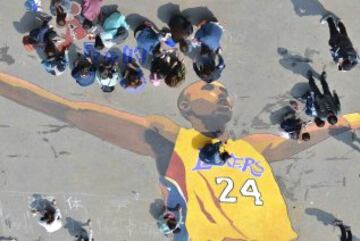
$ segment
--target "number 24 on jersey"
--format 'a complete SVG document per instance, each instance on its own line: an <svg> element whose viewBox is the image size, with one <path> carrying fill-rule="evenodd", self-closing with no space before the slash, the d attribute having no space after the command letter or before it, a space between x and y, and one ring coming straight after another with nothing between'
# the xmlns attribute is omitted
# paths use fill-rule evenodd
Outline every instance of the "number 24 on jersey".
<svg viewBox="0 0 360 241"><path fill-rule="evenodd" d="M264 203L261 198L261 194L257 186L256 180L252 179L248 179L244 184L240 190L240 194L245 197L250 197L254 198L254 205L257 206L262 206ZM217 177L215 180L216 184L219 185L223 183L225 181L226 185L219 197L220 202L225 203L236 203L237 201L237 197L235 196L229 196L230 192L234 189L234 181L229 177Z"/></svg>

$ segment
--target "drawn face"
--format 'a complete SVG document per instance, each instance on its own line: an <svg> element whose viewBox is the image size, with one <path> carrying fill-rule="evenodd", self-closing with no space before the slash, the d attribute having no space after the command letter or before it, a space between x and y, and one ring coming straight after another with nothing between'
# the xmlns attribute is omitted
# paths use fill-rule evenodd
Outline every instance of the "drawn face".
<svg viewBox="0 0 360 241"><path fill-rule="evenodd" d="M221 133L225 130L225 125L231 120L233 103L225 87L217 81L210 84L203 81L198 81L185 88L178 98L178 107L183 117L190 121L194 128L201 132L209 133Z"/></svg>

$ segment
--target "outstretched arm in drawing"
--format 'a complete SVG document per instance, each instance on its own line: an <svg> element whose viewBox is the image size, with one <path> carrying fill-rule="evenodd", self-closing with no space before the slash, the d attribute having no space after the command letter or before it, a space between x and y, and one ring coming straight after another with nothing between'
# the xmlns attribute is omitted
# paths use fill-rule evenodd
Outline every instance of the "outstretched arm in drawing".
<svg viewBox="0 0 360 241"><path fill-rule="evenodd" d="M306 149L311 147L320 142L323 141L332 136L335 136L345 132L360 128L360 113L356 113L350 114L340 117L336 126L325 125L323 128L319 128L314 124L309 125L305 130L311 134L311 140L304 142L298 143L297 141L286 139L280 136L271 134L256 134L245 136L243 139L247 141L251 144L260 152L261 152L268 161L278 161L286 159Z"/></svg>
<svg viewBox="0 0 360 241"><path fill-rule="evenodd" d="M75 102L55 95L33 84L6 74L0 72L0 95L17 103L56 118L100 138L120 147L134 152L143 155L154 157L158 155L155 150L156 140L152 140L158 136L172 143L174 143L179 128L177 124L164 117L158 116L151 116L141 117L93 103L83 102Z"/></svg>

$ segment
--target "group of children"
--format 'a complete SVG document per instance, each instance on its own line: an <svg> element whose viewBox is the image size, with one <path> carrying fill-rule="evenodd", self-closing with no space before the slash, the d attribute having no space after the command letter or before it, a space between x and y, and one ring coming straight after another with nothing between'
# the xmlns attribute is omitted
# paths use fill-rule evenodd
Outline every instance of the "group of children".
<svg viewBox="0 0 360 241"><path fill-rule="evenodd" d="M167 27L160 29L152 22L145 20L134 28L134 36L137 46L137 50L141 51L141 55L148 61L143 61L139 64L132 56L119 56L114 47L124 42L129 36L129 26L124 15L117 11L106 13L102 10L103 0L84 0L81 4L68 0L52 0L50 10L55 17L56 26L49 25L53 18L42 10L40 0L27 0L25 6L39 18L42 24L31 31L28 36L24 37L24 44L29 50L36 49L43 59L42 64L47 72L53 75L62 75L69 66L72 76L80 86L85 87L97 82L104 92L113 92L117 83L130 92L136 92L141 91L147 82L141 67L149 67L150 71L149 81L156 87L163 82L169 87L177 87L185 81L186 71L184 61L184 55L192 56L194 71L201 79L209 83L220 78L221 73L225 67L224 59L221 55L220 39L223 33L223 27L213 18L204 20L197 24L198 29L193 37L193 25L188 18L180 14L171 17ZM76 59L69 63L69 49L71 45L86 39L83 51L76 54Z"/></svg>

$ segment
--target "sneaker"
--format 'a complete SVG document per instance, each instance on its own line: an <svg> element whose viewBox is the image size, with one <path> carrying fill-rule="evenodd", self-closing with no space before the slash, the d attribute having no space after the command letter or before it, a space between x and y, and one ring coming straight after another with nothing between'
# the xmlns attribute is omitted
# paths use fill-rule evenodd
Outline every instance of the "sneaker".
<svg viewBox="0 0 360 241"><path fill-rule="evenodd" d="M327 14L323 16L320 20L321 25L322 24L325 24L326 23L328 19L332 17L332 14L328 13Z"/></svg>
<svg viewBox="0 0 360 241"><path fill-rule="evenodd" d="M333 19L336 25L337 25L338 22L342 20L334 14L330 12L329 12L323 16L320 20L321 25L322 24L326 24L328 19L331 18Z"/></svg>
<svg viewBox="0 0 360 241"><path fill-rule="evenodd" d="M333 225L336 226L343 225L343 221L341 220L336 219L333 221Z"/></svg>
<svg viewBox="0 0 360 241"><path fill-rule="evenodd" d="M346 231L351 231L351 227L346 225L344 225L345 232Z"/></svg>
<svg viewBox="0 0 360 241"><path fill-rule="evenodd" d="M34 218L37 214L37 210L36 209L32 209L31 212L31 213Z"/></svg>
<svg viewBox="0 0 360 241"><path fill-rule="evenodd" d="M161 84L161 80L157 74L151 74L150 77L150 82L151 82L153 86L157 87Z"/></svg>

